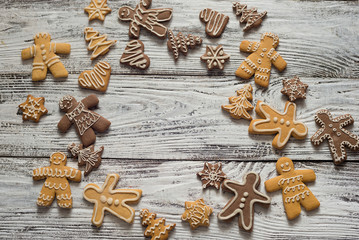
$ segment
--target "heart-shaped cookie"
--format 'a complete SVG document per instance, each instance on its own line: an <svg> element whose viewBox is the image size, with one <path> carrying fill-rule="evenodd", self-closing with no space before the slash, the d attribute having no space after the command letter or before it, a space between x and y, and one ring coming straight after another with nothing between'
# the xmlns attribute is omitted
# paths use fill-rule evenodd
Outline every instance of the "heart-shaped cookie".
<svg viewBox="0 0 359 240"><path fill-rule="evenodd" d="M109 63L102 61L101 61L94 66L93 70L89 70L83 71L80 75L78 79L79 85L84 88L105 92L107 88L109 82L111 71L111 67Z"/></svg>
<svg viewBox="0 0 359 240"><path fill-rule="evenodd" d="M121 64L125 64L138 69L144 70L148 68L150 64L150 60L148 56L144 53L144 44L139 40L133 40L128 43L122 56L120 60Z"/></svg>

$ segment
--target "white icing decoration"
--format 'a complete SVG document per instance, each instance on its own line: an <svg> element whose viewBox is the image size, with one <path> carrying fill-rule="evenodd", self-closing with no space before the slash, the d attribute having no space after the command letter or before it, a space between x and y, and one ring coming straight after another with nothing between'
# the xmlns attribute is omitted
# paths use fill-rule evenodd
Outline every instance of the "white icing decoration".
<svg viewBox="0 0 359 240"><path fill-rule="evenodd" d="M95 89L99 89L105 86L105 79L104 79L107 75L107 71L105 70L109 70L112 67L107 63L102 61L98 63L97 63L93 69L93 70L90 71L90 74L86 72L84 73L82 78L79 78L79 82L82 86L87 87L94 87Z"/></svg>
<svg viewBox="0 0 359 240"><path fill-rule="evenodd" d="M133 40L128 43L122 56L120 60L121 63L127 63L131 66L134 66L141 69L146 69L147 67L148 62L144 55L142 48L141 50L142 44L137 40ZM124 55L128 55L129 56L124 56Z"/></svg>
<svg viewBox="0 0 359 240"><path fill-rule="evenodd" d="M64 187L62 184L62 183L57 184L57 183L46 182L45 180L44 186L50 189L53 189L57 190L61 189L62 190L66 190L68 186L68 183L65 183Z"/></svg>
<svg viewBox="0 0 359 240"><path fill-rule="evenodd" d="M289 203L293 202L294 203L295 201L299 201L300 199L304 199L306 195L309 196L310 192L311 191L307 190L302 192L301 192L291 197L286 197L285 199L285 203Z"/></svg>
<svg viewBox="0 0 359 240"><path fill-rule="evenodd" d="M225 27L228 21L229 17L225 15L211 9L207 8L203 9L200 13L200 19L204 22L206 23L206 32L213 35L213 36L217 37L221 34Z"/></svg>

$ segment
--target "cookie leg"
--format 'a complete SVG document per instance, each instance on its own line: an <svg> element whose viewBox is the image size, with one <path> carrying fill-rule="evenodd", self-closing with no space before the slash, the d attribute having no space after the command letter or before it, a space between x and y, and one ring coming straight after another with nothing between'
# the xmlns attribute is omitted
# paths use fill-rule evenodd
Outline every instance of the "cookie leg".
<svg viewBox="0 0 359 240"><path fill-rule="evenodd" d="M45 186L45 183L42 188L38 198L37 201L37 205L42 206L50 206L52 203L54 199L55 195L55 190L56 189L52 188L51 189Z"/></svg>
<svg viewBox="0 0 359 240"><path fill-rule="evenodd" d="M315 196L311 193L310 192L309 196L307 196L303 199L301 201L302 206L308 211L314 210L315 209L319 207L320 205L320 203Z"/></svg>
<svg viewBox="0 0 359 240"><path fill-rule="evenodd" d="M300 203L298 201L294 201L296 202L284 203L284 205L287 216L288 219L291 220L299 216L301 211Z"/></svg>
<svg viewBox="0 0 359 240"><path fill-rule="evenodd" d="M112 123L103 117L100 117L98 120L92 127L95 131L100 132L105 132L110 126L111 124Z"/></svg>
<svg viewBox="0 0 359 240"><path fill-rule="evenodd" d="M64 190L60 189L56 190L56 196L58 205L62 208L72 208L72 198L70 186L69 186Z"/></svg>
<svg viewBox="0 0 359 240"><path fill-rule="evenodd" d="M256 66L249 56L245 61L242 62L242 63L238 68L235 73L235 75L244 79L249 79L255 72Z"/></svg>
<svg viewBox="0 0 359 240"><path fill-rule="evenodd" d="M255 75L255 83L263 87L268 87L269 83L270 73L270 69L268 68L262 68L258 67L256 70Z"/></svg>
<svg viewBox="0 0 359 240"><path fill-rule="evenodd" d="M55 79L56 78L63 78L68 76L68 72L65 68L63 64L60 62L58 62L54 64L49 67L49 68L51 72Z"/></svg>
<svg viewBox="0 0 359 240"><path fill-rule="evenodd" d="M34 64L34 67L32 71L32 80L35 81L40 81L45 79L47 74L47 67L43 64L40 66L35 66Z"/></svg>
<svg viewBox="0 0 359 240"><path fill-rule="evenodd" d="M81 137L80 135L81 141L84 147L86 147L90 145L96 141L96 136L93 129L91 128L90 128L86 130L82 136Z"/></svg>

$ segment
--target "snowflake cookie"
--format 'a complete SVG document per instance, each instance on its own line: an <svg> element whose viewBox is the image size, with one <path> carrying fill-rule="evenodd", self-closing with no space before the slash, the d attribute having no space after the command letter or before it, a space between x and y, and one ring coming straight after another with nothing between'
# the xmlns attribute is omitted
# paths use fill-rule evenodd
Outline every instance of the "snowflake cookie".
<svg viewBox="0 0 359 240"><path fill-rule="evenodd" d="M186 201L185 204L185 209L186 209L181 218L182 218L183 221L187 221L189 222L192 229L195 229L200 226L208 226L210 225L209 218L213 211L213 208L210 207L205 204L203 199L202 198L195 201Z"/></svg>
<svg viewBox="0 0 359 240"><path fill-rule="evenodd" d="M308 85L300 81L299 77L297 76L296 76L291 79L284 79L282 83L283 83L283 89L282 87L281 93L288 96L290 101L293 102L298 99L302 98L305 99L306 97L306 93L308 86Z"/></svg>
<svg viewBox="0 0 359 240"><path fill-rule="evenodd" d="M85 8L84 9L89 15L89 19L90 21L96 19L103 21L104 21L106 15L111 12L111 10L108 6L107 4L107 0L91 0L91 3Z"/></svg>
<svg viewBox="0 0 359 240"><path fill-rule="evenodd" d="M35 98L35 97L31 95L27 95L27 100L23 103L19 105L19 107L23 113L23 120L32 120L35 122L39 122L41 116L46 114L49 111L44 107L45 99L44 97Z"/></svg>
<svg viewBox="0 0 359 240"><path fill-rule="evenodd" d="M222 45L218 45L217 47L211 46L206 46L206 50L205 54L200 57L201 60L206 62L208 70L211 70L215 68L222 70L224 69L224 63L229 60L230 56L224 52L223 47Z"/></svg>
<svg viewBox="0 0 359 240"><path fill-rule="evenodd" d="M207 188L209 186L215 187L215 188L219 189L221 184L227 177L222 170L222 165L221 163L211 164L205 161L203 170L197 173L197 174L200 178L202 182L202 186L203 188Z"/></svg>

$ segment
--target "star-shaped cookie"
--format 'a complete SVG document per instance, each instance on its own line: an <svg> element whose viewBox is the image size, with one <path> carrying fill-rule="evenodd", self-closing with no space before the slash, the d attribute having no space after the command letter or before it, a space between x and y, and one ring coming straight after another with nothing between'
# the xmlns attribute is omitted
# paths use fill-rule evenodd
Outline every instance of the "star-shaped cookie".
<svg viewBox="0 0 359 240"><path fill-rule="evenodd" d="M182 216L182 220L187 221L189 222L192 229L195 229L200 226L208 226L210 225L209 218L213 211L213 208L210 207L205 204L203 199L202 198L195 201L186 201L185 204L185 209L186 209Z"/></svg>
<svg viewBox="0 0 359 240"><path fill-rule="evenodd" d="M281 91L281 93L288 96L290 101L293 102L297 99L303 98L304 100L306 97L306 91L308 87L308 85L300 81L299 77L297 76L296 76L291 79L284 79L283 82L283 87Z"/></svg>
<svg viewBox="0 0 359 240"><path fill-rule="evenodd" d="M218 189L219 189L220 186L223 180L227 178L226 174L223 173L222 168L222 163L212 164L205 162L203 170L197 173L197 174L201 179L203 188L207 188L208 186L212 186Z"/></svg>
<svg viewBox="0 0 359 240"><path fill-rule="evenodd" d="M23 103L19 105L19 107L23 113L23 120L32 120L35 122L39 122L41 116L46 114L48 111L44 106L45 98L43 97L35 98L35 97L31 95L27 95L27 100Z"/></svg>
<svg viewBox="0 0 359 240"><path fill-rule="evenodd" d="M206 62L208 70L211 70L215 68L222 70L224 69L224 63L229 60L230 56L224 52L223 47L222 45L218 45L217 47L211 46L206 46L206 53L200 57L201 60Z"/></svg>
<svg viewBox="0 0 359 240"><path fill-rule="evenodd" d="M104 21L106 15L111 12L111 10L108 6L107 4L107 0L91 0L91 3L86 7L84 9L89 15L89 21L96 19L103 21Z"/></svg>

